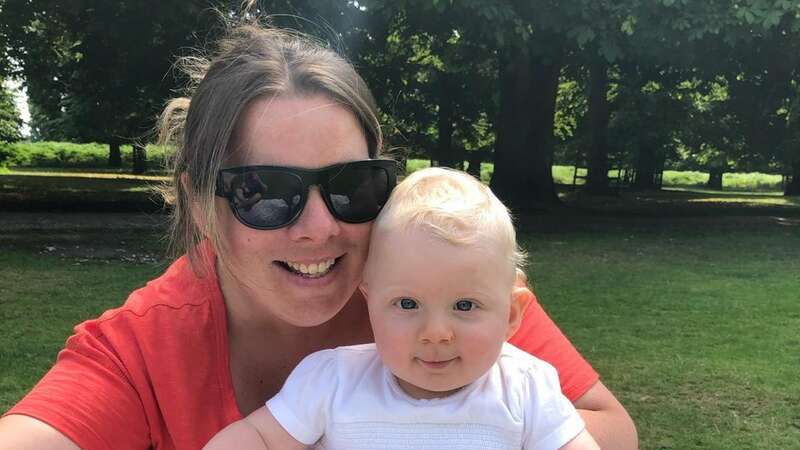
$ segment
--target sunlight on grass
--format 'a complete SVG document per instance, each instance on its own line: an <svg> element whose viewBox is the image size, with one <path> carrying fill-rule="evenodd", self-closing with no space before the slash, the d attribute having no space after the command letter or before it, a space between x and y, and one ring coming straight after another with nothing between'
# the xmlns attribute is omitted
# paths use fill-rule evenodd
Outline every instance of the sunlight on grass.
<svg viewBox="0 0 800 450"><path fill-rule="evenodd" d="M59 177L82 178L105 179L139 180L154 181L167 181L171 177L154 175L137 175L121 173L89 172L57 171L59 170L44 171L8 170L2 174L23 176L46 177Z"/></svg>
<svg viewBox="0 0 800 450"><path fill-rule="evenodd" d="M635 419L643 449L756 449L795 448L800 439L796 406L800 400L795 347L800 346L796 330L800 327L797 300L800 296L800 237L795 228L766 225L756 231L718 231L713 219L698 226L642 228L619 228L548 233L519 233L520 244L529 252L528 273L541 304L595 368ZM67 258L19 247L0 254L0 339L0 413L23 395L49 367L73 325L123 301L126 295L162 270L159 265ZM144 241L154 242L155 237L139 236Z"/></svg>
<svg viewBox="0 0 800 450"><path fill-rule="evenodd" d="M750 191L761 192L782 192L782 175L755 173L725 173L723 177L723 189L727 191L746 192ZM664 188L681 189L703 189L708 181L709 175L703 172L695 171L684 171L664 170L663 175L663 184ZM554 182L561 185L572 185L574 180L577 185L585 185L585 178L574 179L575 166L553 165L552 170ZM407 161L407 174L412 173L417 170L430 166L430 160L424 159L412 159ZM481 180L488 183L491 178L494 168L492 163L482 163L481 170ZM609 170L609 178L620 177L622 174L615 170ZM578 174L585 177L587 170L581 167Z"/></svg>
<svg viewBox="0 0 800 450"><path fill-rule="evenodd" d="M663 187L661 192L669 192L669 191L690 193L732 196L746 197L753 196L776 196L774 197L784 196L783 191L760 191L756 192L738 191L722 191L714 189L710 189L699 187L690 187L670 186L668 187Z"/></svg>
<svg viewBox="0 0 800 450"><path fill-rule="evenodd" d="M767 205L794 206L800 206L800 201L786 197L776 197L773 198L761 197L706 197L690 199L685 200L691 203L735 203L742 204Z"/></svg>

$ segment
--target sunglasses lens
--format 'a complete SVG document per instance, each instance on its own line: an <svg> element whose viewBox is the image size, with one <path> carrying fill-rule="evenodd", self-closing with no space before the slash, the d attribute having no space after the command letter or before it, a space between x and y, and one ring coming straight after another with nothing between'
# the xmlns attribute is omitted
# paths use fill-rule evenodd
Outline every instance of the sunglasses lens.
<svg viewBox="0 0 800 450"><path fill-rule="evenodd" d="M284 226L292 220L299 211L302 203L303 187L301 179L293 174L279 171L259 170L254 170L238 174L232 179L230 186L232 202L239 218L246 224L256 228L276 228Z"/></svg>
<svg viewBox="0 0 800 450"><path fill-rule="evenodd" d="M329 176L326 189L332 212L341 220L346 222L357 223L369 221L375 218L388 199L391 189L389 185L389 176L385 168L373 166L345 166L339 171Z"/></svg>

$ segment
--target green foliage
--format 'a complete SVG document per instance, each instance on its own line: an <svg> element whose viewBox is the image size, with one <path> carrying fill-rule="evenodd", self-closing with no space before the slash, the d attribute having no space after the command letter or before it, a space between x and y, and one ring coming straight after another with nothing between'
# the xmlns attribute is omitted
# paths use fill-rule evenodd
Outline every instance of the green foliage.
<svg viewBox="0 0 800 450"><path fill-rule="evenodd" d="M723 187L725 190L748 191L754 192L761 191L782 191L782 175L755 173L726 173L723 177Z"/></svg>
<svg viewBox="0 0 800 450"><path fill-rule="evenodd" d="M18 65L14 71L23 75L32 106L33 133L35 137L48 139L74 139L84 141L118 142L129 141L150 129L165 100L186 81L177 70L171 70L175 55L185 48L197 44L196 31L207 37L213 36L217 19L211 7L223 2L161 0L155 13L151 3L136 0L114 1L91 0L68 5L60 0L45 0L34 2L23 0L6 0L0 13L0 25L5 31L8 57Z"/></svg>
<svg viewBox="0 0 800 450"><path fill-rule="evenodd" d="M65 142L19 142L7 145L0 149L5 155L5 166L9 167L26 168L34 167L43 168L106 168L108 164L108 146L104 144L93 143L87 144L77 144ZM165 152L163 147L151 145L148 149L147 154L153 168L165 167ZM124 166L131 166L133 159L133 153L130 145L120 147Z"/></svg>
<svg viewBox="0 0 800 450"><path fill-rule="evenodd" d="M3 82L2 78L0 78L0 146L2 143L15 142L21 138L20 130L22 123L19 112L17 111L12 93L8 90ZM0 165L3 165L3 150L0 148Z"/></svg>
<svg viewBox="0 0 800 450"><path fill-rule="evenodd" d="M693 187L703 187L707 183L709 176L707 173L694 171L677 171L665 170L663 173L663 185L666 186Z"/></svg>
<svg viewBox="0 0 800 450"><path fill-rule="evenodd" d="M782 175L755 173L726 173L723 177L723 189L727 191L758 192L777 192L782 190ZM665 170L663 174L663 187L702 188L706 185L709 177L708 173L695 171L687 171ZM554 183L567 186L573 183L574 166L554 165L552 169ZM410 174L416 171L430 166L430 160L414 159L408 159L406 165L406 175ZM493 163L482 163L481 180L488 184L494 169ZM611 175L616 175L612 171Z"/></svg>
<svg viewBox="0 0 800 450"><path fill-rule="evenodd" d="M523 173L546 174L550 160L571 165L594 131L586 126L586 67L599 61L608 64L612 76L608 94L611 110L608 133L612 161L630 166L640 164L643 154L670 167L705 171L715 168L739 171L785 171L800 158L800 127L794 126L799 111L800 23L796 4L787 0L749 0L732 3L679 0L597 2L592 0L511 2L507 0L295 1L258 1L261 10L277 15L273 22L320 36L348 55L371 87L380 106L388 145L409 148L412 156L427 156L447 162L447 154L510 147L509 129L519 130L531 139L514 147L517 151L541 152L543 158L519 153L498 162L501 175L506 164L524 168ZM118 142L143 135L164 102L186 81L170 67L175 55L218 35L220 26L209 4L233 18L240 2L223 0L203 1L161 1L156 15L148 2L91 0L69 5L62 0L6 0L0 10L0 73L23 77L30 97L34 139ZM526 80L543 67L562 68L553 131L557 139L523 130L536 124L510 119L500 113L514 109L515 98L525 106L510 116L535 118L528 122L549 123L550 117L539 117L543 102L526 101L547 83L517 84L505 95L501 75L511 72Z"/></svg>

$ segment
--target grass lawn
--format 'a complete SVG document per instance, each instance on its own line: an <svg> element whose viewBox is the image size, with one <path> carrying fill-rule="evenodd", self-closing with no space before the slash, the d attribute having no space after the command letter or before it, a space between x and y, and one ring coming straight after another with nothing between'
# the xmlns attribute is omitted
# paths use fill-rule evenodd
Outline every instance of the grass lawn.
<svg viewBox="0 0 800 450"><path fill-rule="evenodd" d="M762 192L782 192L782 175L755 173L724 173L723 178L723 187L726 191L749 192L753 191ZM663 186L673 188L701 188L705 186L709 177L708 173L692 171L683 171L665 170L663 174ZM573 185L574 166L553 165L552 172L555 183L565 185ZM408 173L430 166L430 161L422 159L412 159L407 161L406 166ZM492 163L481 163L481 180L487 184L491 178L494 168ZM609 177L615 177L620 175L615 171L609 171ZM587 170L583 169L578 174L585 175ZM578 179L578 185L582 185L585 181Z"/></svg>
<svg viewBox="0 0 800 450"><path fill-rule="evenodd" d="M27 391L52 363L74 325L122 302L130 291L161 271L160 265L152 263L134 263L118 261L88 261L81 256L62 258L57 255L43 255L33 249L6 249L0 255L0 316L0 410L5 411Z"/></svg>
<svg viewBox="0 0 800 450"><path fill-rule="evenodd" d="M643 449L756 449L797 448L800 441L800 259L800 202L776 195L677 190L653 193L625 193L618 197L588 199L575 193L565 193L569 211L520 217L520 241L530 254L529 274L542 304L626 406L636 421ZM48 368L74 325L122 302L130 291L163 270L164 263L153 257L160 249L158 222L163 219L133 220L139 215L69 214L16 213L0 215L0 359L0 411L4 411L22 396ZM107 180L104 189L138 192L137 180ZM81 184L76 178L62 185L66 191Z"/></svg>
<svg viewBox="0 0 800 450"><path fill-rule="evenodd" d="M752 449L797 448L800 438L800 334L800 225L762 225L739 231L717 231L713 223L692 221L681 226L641 227L635 230L609 230L523 235L531 260L529 271L540 301L617 394L637 422L643 449Z"/></svg>

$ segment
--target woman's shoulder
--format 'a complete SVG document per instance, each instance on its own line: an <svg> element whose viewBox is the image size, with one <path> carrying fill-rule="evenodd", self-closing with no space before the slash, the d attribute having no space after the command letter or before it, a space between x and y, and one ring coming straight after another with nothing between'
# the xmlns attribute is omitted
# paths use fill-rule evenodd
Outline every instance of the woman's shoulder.
<svg viewBox="0 0 800 450"><path fill-rule="evenodd" d="M76 334L86 333L101 334L109 338L129 339L134 335L140 339L150 337L160 340L183 333L195 334L205 327L218 328L218 324L225 323L225 312L224 305L215 272L209 271L203 276L196 274L185 255L171 264L162 275L148 282L142 287L133 291L121 306L106 311L98 317L79 324L75 329Z"/></svg>

